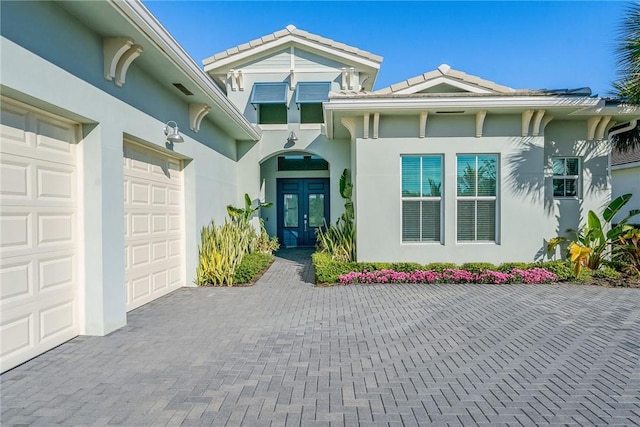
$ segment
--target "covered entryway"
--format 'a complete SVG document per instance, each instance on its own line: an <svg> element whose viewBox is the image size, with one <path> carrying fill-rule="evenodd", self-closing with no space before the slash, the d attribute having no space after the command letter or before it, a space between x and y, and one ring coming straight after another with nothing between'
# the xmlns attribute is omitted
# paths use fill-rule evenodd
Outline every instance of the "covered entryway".
<svg viewBox="0 0 640 427"><path fill-rule="evenodd" d="M277 178L278 238L285 247L312 246L316 244L316 229L330 223L329 212L329 178L324 178Z"/></svg>
<svg viewBox="0 0 640 427"><path fill-rule="evenodd" d="M5 371L78 335L79 230L78 221L79 202L76 145L79 133L79 125L9 99L2 98L0 120L0 207L0 370Z"/></svg>
<svg viewBox="0 0 640 427"><path fill-rule="evenodd" d="M182 162L165 154L125 140L124 147L124 187L126 282L127 299L126 304L127 312L170 292L184 285L183 196Z"/></svg>

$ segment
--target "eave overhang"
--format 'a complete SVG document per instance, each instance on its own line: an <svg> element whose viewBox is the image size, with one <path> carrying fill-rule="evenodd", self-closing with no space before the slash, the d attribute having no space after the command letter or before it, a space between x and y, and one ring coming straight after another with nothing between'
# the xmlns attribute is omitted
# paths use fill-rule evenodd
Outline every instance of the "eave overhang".
<svg viewBox="0 0 640 427"><path fill-rule="evenodd" d="M618 123L640 117L640 107L627 105L607 106L604 99L586 96L582 97L573 96L566 97L539 95L532 94L528 95L494 95L460 94L453 96L443 94L435 96L412 96L364 94L343 94L331 93L329 102L324 104L326 135L332 139L335 123L339 123L337 118L352 117L375 113L393 115L419 114L424 113L439 115L454 112L464 115L476 114L480 111L501 114L516 114L528 110L544 110L548 113L557 117L586 116L609 116Z"/></svg>
<svg viewBox="0 0 640 427"><path fill-rule="evenodd" d="M124 1L120 0L107 0L100 2L60 2L59 5L77 17L103 37L129 37L143 48L143 53L135 63L157 78L169 91L176 90L171 84L182 82L194 95L175 94L185 102L185 108L190 104L205 104L212 108L205 119L214 124L236 140L259 140L262 134L261 130L249 122L214 83L139 0ZM182 127L187 128L188 123L184 123Z"/></svg>

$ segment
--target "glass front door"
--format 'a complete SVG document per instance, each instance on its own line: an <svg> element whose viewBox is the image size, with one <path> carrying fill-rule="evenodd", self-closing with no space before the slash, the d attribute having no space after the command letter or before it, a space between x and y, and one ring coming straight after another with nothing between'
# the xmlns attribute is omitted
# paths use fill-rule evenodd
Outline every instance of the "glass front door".
<svg viewBox="0 0 640 427"><path fill-rule="evenodd" d="M315 232L317 228L329 223L329 178L285 178L277 180L278 218L278 236L281 242L285 247L308 246L313 246L316 242Z"/></svg>

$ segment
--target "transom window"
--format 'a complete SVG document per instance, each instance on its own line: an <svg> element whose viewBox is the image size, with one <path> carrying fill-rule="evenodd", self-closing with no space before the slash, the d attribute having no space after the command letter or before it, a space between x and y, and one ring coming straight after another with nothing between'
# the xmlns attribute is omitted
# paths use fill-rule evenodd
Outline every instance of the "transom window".
<svg viewBox="0 0 640 427"><path fill-rule="evenodd" d="M441 242L442 162L442 155L429 155L427 156L401 156L402 172L402 242Z"/></svg>
<svg viewBox="0 0 640 427"><path fill-rule="evenodd" d="M497 201L498 155L487 155L466 154L457 156L457 241L477 241L496 242L497 213L496 208Z"/></svg>
<svg viewBox="0 0 640 427"><path fill-rule="evenodd" d="M576 157L557 157L553 159L553 193L554 197L578 197L580 180L580 159Z"/></svg>

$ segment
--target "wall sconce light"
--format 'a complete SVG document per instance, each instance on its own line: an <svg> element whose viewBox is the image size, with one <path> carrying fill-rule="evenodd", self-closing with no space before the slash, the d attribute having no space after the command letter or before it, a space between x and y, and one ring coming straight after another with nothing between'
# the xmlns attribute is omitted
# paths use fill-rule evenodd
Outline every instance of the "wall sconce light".
<svg viewBox="0 0 640 427"><path fill-rule="evenodd" d="M170 121L166 123L164 129L164 133L168 142L175 143L183 143L184 141L183 137L179 133L179 129L177 123L174 121ZM174 126L169 125L173 123Z"/></svg>
<svg viewBox="0 0 640 427"><path fill-rule="evenodd" d="M293 143L297 141L298 139L297 135L292 131L288 137L287 138L287 142L289 143Z"/></svg>

